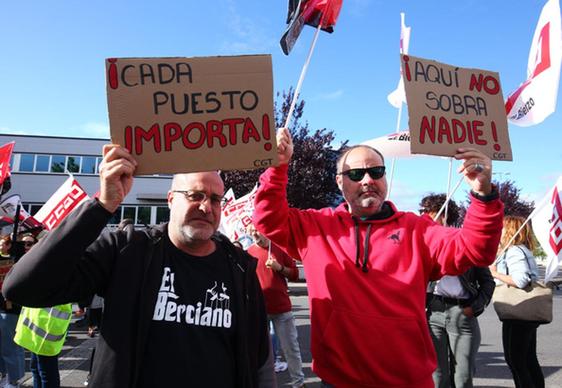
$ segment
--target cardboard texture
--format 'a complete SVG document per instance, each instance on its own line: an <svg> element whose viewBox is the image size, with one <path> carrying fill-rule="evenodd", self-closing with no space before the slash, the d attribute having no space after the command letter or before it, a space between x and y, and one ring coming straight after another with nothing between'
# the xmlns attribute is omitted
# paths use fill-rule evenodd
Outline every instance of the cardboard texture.
<svg viewBox="0 0 562 388"><path fill-rule="evenodd" d="M165 174L213 170L254 169L277 164L276 133L273 112L273 84L271 55L253 55L247 56L184 58L111 58L106 61L108 107L112 141L129 149L138 162L136 174Z"/></svg>
<svg viewBox="0 0 562 388"><path fill-rule="evenodd" d="M498 73L485 70L462 68L408 55L401 55L402 72L404 79L409 118L409 125L411 137L411 152L415 154L424 154L446 156L453 156L460 147L476 148L494 160L512 160L512 152L510 144L503 96Z"/></svg>

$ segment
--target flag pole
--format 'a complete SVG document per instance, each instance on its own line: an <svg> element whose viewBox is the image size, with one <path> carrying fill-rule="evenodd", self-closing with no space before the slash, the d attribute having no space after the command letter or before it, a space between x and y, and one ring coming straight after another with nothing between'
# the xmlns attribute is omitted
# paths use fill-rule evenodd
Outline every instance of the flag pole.
<svg viewBox="0 0 562 388"><path fill-rule="evenodd" d="M448 195L445 202L440 209L433 219L433 220L437 220L440 217L449 201L456 191L462 182L464 178L464 174L463 176L461 176L459 180L455 186L450 194L448 194Z"/></svg>
<svg viewBox="0 0 562 388"><path fill-rule="evenodd" d="M392 189L393 179L395 168L396 157L393 157L391 167L390 177L388 186L387 197L386 199L388 200L390 199L391 189ZM399 131L401 118L402 106L403 108L403 103L401 100L400 105L398 111L396 127L396 133L400 132Z"/></svg>
<svg viewBox="0 0 562 388"><path fill-rule="evenodd" d="M452 167L453 159L449 157L448 181L447 184L447 197L449 197L450 190L451 186L452 170ZM448 199L445 203L444 217L445 221L444 220L444 225L447 226L448 212L448 207L449 201Z"/></svg>
<svg viewBox="0 0 562 388"><path fill-rule="evenodd" d="M303 81L305 76L317 41L322 24L323 23L319 22L309 51L308 56L302 69L299 80L296 87L290 107L288 114L285 121L284 127L288 128L297 100L299 96Z"/></svg>

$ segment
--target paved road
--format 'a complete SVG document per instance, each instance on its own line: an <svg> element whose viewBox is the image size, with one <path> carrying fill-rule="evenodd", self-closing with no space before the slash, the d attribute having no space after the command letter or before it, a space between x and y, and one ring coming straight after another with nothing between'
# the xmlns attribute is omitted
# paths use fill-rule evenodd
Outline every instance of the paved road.
<svg viewBox="0 0 562 388"><path fill-rule="evenodd" d="M475 381L475 387L513 387L510 373L504 360L501 342L501 326L492 308L490 306L479 319L482 332L482 343L477 359L477 375ZM538 333L538 354L546 379L546 387L551 388L562 388L562 348L560 344L562 337L562 291L557 290L554 299L554 322L540 327ZM60 359L62 387L82 387L87 374L90 354L96 340L87 337L85 327L72 324L68 339ZM308 302L305 292L304 283L291 284L292 298L305 370L307 387L316 388L320 387L319 380L311 370L311 360L309 340L310 328ZM287 372L277 374L280 387L285 386L289 379ZM28 372L23 387L32 387L32 380Z"/></svg>

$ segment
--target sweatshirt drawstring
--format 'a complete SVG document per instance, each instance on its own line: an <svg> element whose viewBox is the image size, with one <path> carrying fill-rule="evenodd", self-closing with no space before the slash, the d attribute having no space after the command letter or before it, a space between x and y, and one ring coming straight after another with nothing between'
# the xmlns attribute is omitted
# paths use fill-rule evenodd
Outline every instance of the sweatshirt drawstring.
<svg viewBox="0 0 562 388"><path fill-rule="evenodd" d="M355 222L355 228L356 250L356 257L355 264L357 268L362 267L362 271L366 273L369 271L367 266L368 260L369 240L372 224L368 223L367 227L366 236L364 242L364 254L362 266L361 266L359 261L360 253L360 236L359 225L356 219Z"/></svg>
<svg viewBox="0 0 562 388"><path fill-rule="evenodd" d="M356 220L354 220L355 222L355 229L356 249L356 258L355 264L359 269L360 265L359 263L360 249L359 241L360 235L359 226Z"/></svg>
<svg viewBox="0 0 562 388"><path fill-rule="evenodd" d="M368 260L368 256L369 242L370 232L372 224L369 223L367 227L366 238L365 236L364 247L364 256L362 270L365 273L369 272L368 271L367 264Z"/></svg>

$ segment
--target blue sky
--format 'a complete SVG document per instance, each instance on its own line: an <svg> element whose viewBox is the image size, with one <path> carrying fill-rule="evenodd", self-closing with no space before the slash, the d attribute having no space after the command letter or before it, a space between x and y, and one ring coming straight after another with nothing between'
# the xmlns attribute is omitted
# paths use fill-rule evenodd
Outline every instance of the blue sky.
<svg viewBox="0 0 562 388"><path fill-rule="evenodd" d="M272 53L275 91L283 91L296 83L315 30L306 26L290 56L284 56L277 43L284 30L287 4L285 0L145 1L55 1L24 0L3 3L0 7L0 132L109 138L105 84L104 59L109 57L194 56ZM306 103L304 116L312 129L327 127L335 131L339 140L347 139L354 143L395 132L397 111L385 98L396 86L399 75L399 57L400 11L406 12L406 24L412 27L410 54L464 67L480 68L499 72L504 96L525 80L529 47L544 1L524 0L516 3L507 0L455 2L451 1L345 0L334 34L321 33L301 94ZM528 199L540 199L554 183L562 168L562 101L559 97L556 112L539 125L526 128L509 125L514 162L495 162L496 178L508 178L516 182ZM412 210L427 191L446 191L449 163L445 158L398 159L392 197L399 207ZM456 199L465 200L467 186L462 184ZM407 115L403 114L400 129L407 129Z"/></svg>

